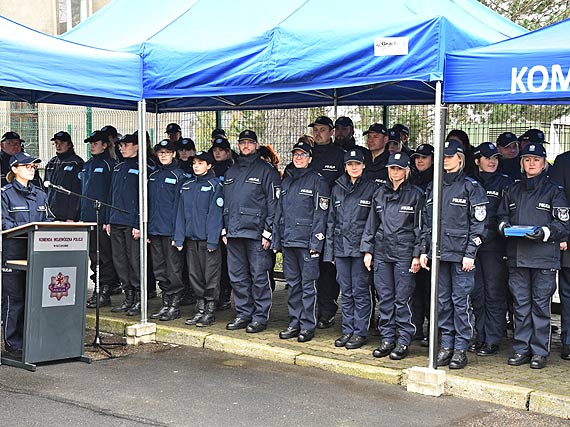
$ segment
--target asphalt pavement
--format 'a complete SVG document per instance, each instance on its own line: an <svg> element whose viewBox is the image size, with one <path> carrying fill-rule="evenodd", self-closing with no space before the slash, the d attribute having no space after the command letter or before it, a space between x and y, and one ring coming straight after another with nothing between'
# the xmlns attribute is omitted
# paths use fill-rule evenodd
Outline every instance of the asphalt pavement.
<svg viewBox="0 0 570 427"><path fill-rule="evenodd" d="M0 425L13 426L266 426L429 426L556 426L568 425L563 420L482 402L475 402L449 396L434 398L408 393L401 387L300 366L279 364L207 350L181 346L153 352L140 352L122 358L102 360L88 364L78 362L43 364L34 373L5 366L0 367Z"/></svg>

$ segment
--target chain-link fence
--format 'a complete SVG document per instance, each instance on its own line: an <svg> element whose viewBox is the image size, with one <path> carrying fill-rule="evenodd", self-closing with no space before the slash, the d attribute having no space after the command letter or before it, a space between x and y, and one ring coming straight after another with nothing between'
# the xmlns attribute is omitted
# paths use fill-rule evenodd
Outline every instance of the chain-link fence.
<svg viewBox="0 0 570 427"><path fill-rule="evenodd" d="M352 107L339 107L336 111L331 107L291 109L231 111L219 113L206 112L147 114L147 126L153 142L157 142L164 138L167 124L173 121L181 125L183 136L194 138L198 150L210 147L211 130L219 126L226 130L229 139L236 150L238 133L245 129L255 129L262 144L271 144L284 162L288 161L290 148L302 134L311 133L307 125L319 115L327 115L333 118L344 115L351 117L355 125L355 138L358 144L366 145L362 133L371 123L383 121L387 117L388 126L398 123L407 124L411 130L410 146L414 147L422 143L433 143L434 106L392 106L388 107L376 106L356 106ZM71 134L78 154L87 160L89 151L83 141L92 131L110 124L116 127L120 133L132 133L137 129L137 112L83 107L42 104L36 105L14 102L0 102L0 129L2 133L9 130L18 132L26 142L26 150L46 161L55 154L50 140L54 133L64 129ZM519 135L529 128L538 128L544 130L549 146L549 156L551 160L559 153L570 149L570 106L488 105L448 105L447 131L458 128L467 132L473 145L488 141L495 141L498 135L506 130Z"/></svg>

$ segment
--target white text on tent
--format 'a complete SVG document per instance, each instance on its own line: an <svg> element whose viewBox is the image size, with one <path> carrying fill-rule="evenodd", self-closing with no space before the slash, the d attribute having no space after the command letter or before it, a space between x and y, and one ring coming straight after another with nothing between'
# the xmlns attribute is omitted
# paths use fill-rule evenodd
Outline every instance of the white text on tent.
<svg viewBox="0 0 570 427"><path fill-rule="evenodd" d="M512 68L511 87L511 93L514 94L518 91L522 93L531 92L542 92L548 90L552 92L563 91L568 91L570 86L570 68L567 69L566 75L564 75L562 68L560 64L554 64L549 70L546 66L540 65L536 65L530 68L526 66L519 69L515 67Z"/></svg>

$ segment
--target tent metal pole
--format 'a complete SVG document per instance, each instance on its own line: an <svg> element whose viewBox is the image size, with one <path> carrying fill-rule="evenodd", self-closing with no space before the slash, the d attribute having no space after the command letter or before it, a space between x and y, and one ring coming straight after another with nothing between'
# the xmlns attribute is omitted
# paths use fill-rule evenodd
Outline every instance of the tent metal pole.
<svg viewBox="0 0 570 427"><path fill-rule="evenodd" d="M383 105L383 109L382 122L386 127L389 127L390 116L389 111L389 105Z"/></svg>
<svg viewBox="0 0 570 427"><path fill-rule="evenodd" d="M338 102L338 98L337 89L333 89L333 102L334 112L334 116L335 120L337 118Z"/></svg>
<svg viewBox="0 0 570 427"><path fill-rule="evenodd" d="M215 127L218 128L222 128L222 119L223 111L216 111L215 114Z"/></svg>
<svg viewBox="0 0 570 427"><path fill-rule="evenodd" d="M445 124L445 112L441 102L442 98L441 81L436 82L435 108L434 145L435 146L434 155L433 204L431 247L432 247L431 272L430 310L429 333L429 368L437 370L438 337L438 289L439 285L438 281L440 264L440 255L439 251L440 239L440 221L442 189L443 161L443 128Z"/></svg>
<svg viewBox="0 0 570 427"><path fill-rule="evenodd" d="M154 138L154 145L158 144L159 140L159 122L158 118L159 116L159 112L158 108L159 106L157 101L155 104L155 122L154 129L155 127Z"/></svg>
<svg viewBox="0 0 570 427"><path fill-rule="evenodd" d="M147 195L147 151L146 128L146 100L138 101L138 142L139 148L138 152L139 172L139 222L140 238L139 242L140 258L140 286L141 308L141 324L147 323L147 313L148 309L147 305L147 226L148 222Z"/></svg>

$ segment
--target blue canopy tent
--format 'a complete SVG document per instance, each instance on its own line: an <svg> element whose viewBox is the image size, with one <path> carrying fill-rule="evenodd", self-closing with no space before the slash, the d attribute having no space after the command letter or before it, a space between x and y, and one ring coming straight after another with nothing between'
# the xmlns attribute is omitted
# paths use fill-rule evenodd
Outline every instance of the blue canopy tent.
<svg viewBox="0 0 570 427"><path fill-rule="evenodd" d="M570 104L570 45L567 40L570 33L570 19L545 28L508 40L483 47L450 53L446 54L444 89L443 100L448 103L483 103L534 104Z"/></svg>
<svg viewBox="0 0 570 427"><path fill-rule="evenodd" d="M331 105L410 104L431 104L435 102L435 82L443 80L443 58L446 51L485 45L525 33L524 29L488 9L475 0L394 1L360 0L350 3L322 0L293 0L286 2L259 0L191 0L184 2L173 0L140 2L136 0L116 0L92 17L61 37L79 43L140 54L144 63L143 77L144 97L150 110L157 112L175 111L277 108Z"/></svg>
<svg viewBox="0 0 570 427"><path fill-rule="evenodd" d="M111 108L137 108L137 103L142 97L142 62L140 56L126 52L114 52L62 40L28 28L0 16L0 101L24 101L32 103L48 103L96 106Z"/></svg>

